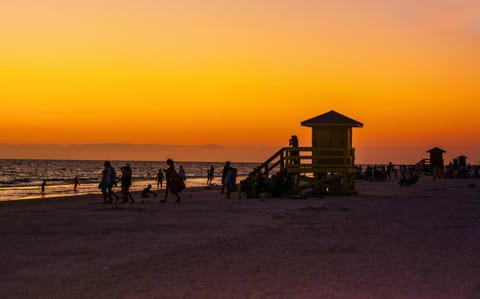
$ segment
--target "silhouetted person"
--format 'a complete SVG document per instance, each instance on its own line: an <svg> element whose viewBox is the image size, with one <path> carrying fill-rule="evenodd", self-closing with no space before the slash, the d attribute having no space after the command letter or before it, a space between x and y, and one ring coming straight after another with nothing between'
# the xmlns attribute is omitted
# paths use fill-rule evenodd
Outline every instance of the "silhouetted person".
<svg viewBox="0 0 480 299"><path fill-rule="evenodd" d="M226 188L225 180L230 169L230 163L231 162L227 161L224 166L222 173L222 186L221 193L224 194L225 192L225 186Z"/></svg>
<svg viewBox="0 0 480 299"><path fill-rule="evenodd" d="M181 178L185 181L187 179L185 171L183 167L183 165L182 167L180 164L178 173Z"/></svg>
<svg viewBox="0 0 480 299"><path fill-rule="evenodd" d="M74 189L72 190L77 191L77 186L79 185L79 181L78 176L75 176L73 180Z"/></svg>
<svg viewBox="0 0 480 299"><path fill-rule="evenodd" d="M294 165L299 164L299 151L297 150L291 150L291 160ZM289 146L290 146L294 148L298 148L299 145L297 136L296 135L292 135L289 141Z"/></svg>
<svg viewBox="0 0 480 299"><path fill-rule="evenodd" d="M207 185L213 184L212 183L214 176L214 172L215 170L213 165L211 165L209 169L207 171Z"/></svg>
<svg viewBox="0 0 480 299"><path fill-rule="evenodd" d="M126 165L121 168L122 175L121 178L121 190L124 197L124 200L121 202L129 202L127 201L135 202L129 190L132 184L132 171L130 166L131 165L127 163Z"/></svg>
<svg viewBox="0 0 480 299"><path fill-rule="evenodd" d="M226 197L228 199L232 198L230 196L232 190L233 190L235 183L235 173L233 168L231 167L229 167L223 183L226 187L227 192Z"/></svg>
<svg viewBox="0 0 480 299"><path fill-rule="evenodd" d="M393 171L394 171L394 168L392 162L389 162L387 168L387 172L386 174L388 178L388 180L391 180L391 176Z"/></svg>
<svg viewBox="0 0 480 299"><path fill-rule="evenodd" d="M181 200L178 194L180 192L185 188L185 185L183 180L178 174L175 169L174 165L174 161L172 159L168 159L167 161L167 165L170 166L165 170L166 182L166 187L165 196L164 200L160 201L162 203L167 201L168 195L170 191L177 198L176 202L181 202Z"/></svg>
<svg viewBox="0 0 480 299"><path fill-rule="evenodd" d="M150 184L148 184L148 186L142 190L140 197L145 198L149 198L151 194L152 195L155 197L157 196L157 193L156 193L152 191L151 192L152 185Z"/></svg>
<svg viewBox="0 0 480 299"><path fill-rule="evenodd" d="M299 143L298 144L298 139L296 135L292 135L289 141L289 145L293 147L298 147Z"/></svg>
<svg viewBox="0 0 480 299"><path fill-rule="evenodd" d="M103 196L104 204L112 202L114 197L112 189L114 184L115 184L116 174L115 170L111 165L109 161L105 161L104 165L104 169L102 172L102 176L101 181L99 187L101 188ZM108 200L107 202L107 198L108 196Z"/></svg>
<svg viewBox="0 0 480 299"><path fill-rule="evenodd" d="M415 184L418 180L418 175L413 171L412 170L405 167L403 167L402 172L402 177L399 183L402 186L409 186Z"/></svg>
<svg viewBox="0 0 480 299"><path fill-rule="evenodd" d="M159 169L159 170L156 177L157 181L157 189L162 189L163 187L163 183L164 175L162 169Z"/></svg>
<svg viewBox="0 0 480 299"><path fill-rule="evenodd" d="M41 187L41 194L44 195L45 193L46 181L45 178L42 182Z"/></svg>

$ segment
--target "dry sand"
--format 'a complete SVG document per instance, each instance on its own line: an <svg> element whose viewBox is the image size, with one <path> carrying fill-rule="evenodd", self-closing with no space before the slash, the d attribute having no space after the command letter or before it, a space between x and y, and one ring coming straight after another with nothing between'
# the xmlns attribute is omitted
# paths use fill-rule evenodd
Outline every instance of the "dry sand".
<svg viewBox="0 0 480 299"><path fill-rule="evenodd" d="M225 199L217 190L187 190L182 194L184 201L178 205L172 200L162 205L155 198L144 204L102 205L100 196L90 196L0 203L1 260L0 265L0 298L393 298L480 298L480 180L443 180L434 184L430 178L421 178L416 186L402 187L394 182L357 182L357 196L296 199Z"/></svg>

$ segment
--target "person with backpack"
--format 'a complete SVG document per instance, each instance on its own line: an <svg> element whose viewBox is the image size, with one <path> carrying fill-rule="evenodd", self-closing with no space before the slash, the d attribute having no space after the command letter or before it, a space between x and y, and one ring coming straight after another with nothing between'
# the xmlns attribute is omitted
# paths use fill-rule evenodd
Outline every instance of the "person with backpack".
<svg viewBox="0 0 480 299"><path fill-rule="evenodd" d="M165 170L166 184L166 188L164 200L159 201L162 203L166 202L168 197L169 192L176 196L176 202L180 204L181 200L178 194L185 188L185 184L183 178L177 173L175 169L174 162L172 159L167 159L167 164L169 167Z"/></svg>

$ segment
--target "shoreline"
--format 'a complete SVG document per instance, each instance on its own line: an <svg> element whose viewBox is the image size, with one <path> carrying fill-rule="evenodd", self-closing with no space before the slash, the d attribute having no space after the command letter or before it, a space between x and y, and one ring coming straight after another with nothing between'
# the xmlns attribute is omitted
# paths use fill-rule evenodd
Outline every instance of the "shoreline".
<svg viewBox="0 0 480 299"><path fill-rule="evenodd" d="M80 192L77 193L59 194L32 195L27 198L23 198L6 200L0 200L0 206L4 203L31 202L31 201L40 202L44 202L58 200L66 200L68 201L96 198L103 200L103 196L100 190L94 193L88 192L90 193ZM181 192L183 193L188 193L205 191L217 189L220 190L222 186L215 185L202 187L198 186L192 187L188 187ZM148 198L146 198L147 200L158 199L160 200L164 196L165 192L165 187L161 189L152 189L153 192L157 193L157 197L152 196ZM140 198L141 191L135 190L137 191L130 191L135 200L139 203L138 201L145 198ZM118 187L118 189L114 190L116 194L121 196L121 192ZM116 204L120 204L120 202L116 202Z"/></svg>
<svg viewBox="0 0 480 299"><path fill-rule="evenodd" d="M0 188L0 202L5 201L17 201L46 198L67 197L74 197L93 194L93 195L102 194L98 186L98 182L94 183L87 183L79 185L77 191L73 191L73 184L51 185L47 185L46 192L44 195L41 194L39 186L24 186L6 187ZM152 190L153 192L159 191L164 192L165 186L166 186L164 181L162 189L156 189L156 180L138 180L133 182L133 186L129 189L131 193L139 193L149 184L153 185ZM187 189L206 188L208 187L205 182L207 178L189 178L187 181ZM9 190L18 190L18 194L9 194L2 197L2 193ZM121 192L121 187L119 183L114 189L115 193L120 194ZM220 183L220 179L216 178L211 186L218 186ZM242 175L239 179L245 179Z"/></svg>

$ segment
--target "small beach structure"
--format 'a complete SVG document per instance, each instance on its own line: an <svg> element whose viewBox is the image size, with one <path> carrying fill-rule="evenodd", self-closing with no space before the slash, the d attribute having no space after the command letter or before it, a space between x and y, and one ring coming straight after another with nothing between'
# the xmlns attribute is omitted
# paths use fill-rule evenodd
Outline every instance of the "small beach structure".
<svg viewBox="0 0 480 299"><path fill-rule="evenodd" d="M437 147L435 147L427 151L430 155L429 163L431 168L437 168L442 170L444 167L444 165L443 154L447 152L446 151Z"/></svg>
<svg viewBox="0 0 480 299"><path fill-rule="evenodd" d="M356 171L354 163L355 157L355 150L352 146L352 127L363 127L363 124L333 110L301 122L301 126L312 127L312 147L284 147L254 170L242 184L241 189L247 193L247 198L261 192L275 191L283 185L286 189L283 193L297 193L304 189L310 188L324 194L355 194L355 177ZM273 176L269 176L274 170L279 170ZM257 188L260 184L261 188Z"/></svg>
<svg viewBox="0 0 480 299"><path fill-rule="evenodd" d="M444 170L444 163L443 154L447 152L439 147L435 147L425 152L429 153L429 158L427 158L423 159L416 163L415 167L418 169L427 173L432 173L434 169Z"/></svg>
<svg viewBox="0 0 480 299"><path fill-rule="evenodd" d="M467 163L467 157L464 155L457 156L459 157L453 159L452 163L449 164L446 168L446 172L445 177L450 178L466 178L470 177L470 172L469 167ZM475 169L473 175L476 176L475 171ZM478 171L477 169L477 173L478 175Z"/></svg>
<svg viewBox="0 0 480 299"><path fill-rule="evenodd" d="M431 149L426 152L430 154L430 160L429 158L430 166L433 168L443 169L444 167L444 165L443 154L447 152L446 151L437 147L435 147Z"/></svg>

